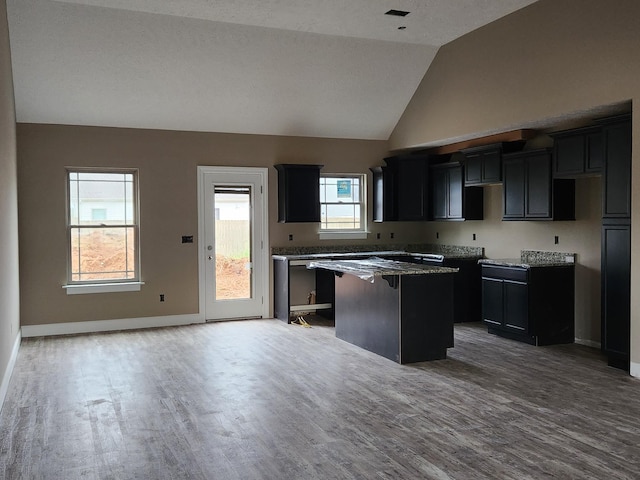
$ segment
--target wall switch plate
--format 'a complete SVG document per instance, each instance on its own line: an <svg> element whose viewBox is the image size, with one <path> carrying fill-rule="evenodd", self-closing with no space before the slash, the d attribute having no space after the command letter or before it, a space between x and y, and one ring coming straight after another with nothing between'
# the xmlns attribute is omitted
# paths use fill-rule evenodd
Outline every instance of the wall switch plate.
<svg viewBox="0 0 640 480"><path fill-rule="evenodd" d="M193 235L189 235L191 236L182 236L182 243L185 244L189 243L193 243L194 239Z"/></svg>

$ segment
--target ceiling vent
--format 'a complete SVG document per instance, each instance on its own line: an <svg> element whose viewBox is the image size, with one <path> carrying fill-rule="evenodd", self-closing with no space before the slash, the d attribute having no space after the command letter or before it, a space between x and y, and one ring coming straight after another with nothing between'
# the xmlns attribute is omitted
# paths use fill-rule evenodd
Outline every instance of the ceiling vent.
<svg viewBox="0 0 640 480"><path fill-rule="evenodd" d="M401 10L391 9L384 14L394 16L403 17L407 16L410 12Z"/></svg>

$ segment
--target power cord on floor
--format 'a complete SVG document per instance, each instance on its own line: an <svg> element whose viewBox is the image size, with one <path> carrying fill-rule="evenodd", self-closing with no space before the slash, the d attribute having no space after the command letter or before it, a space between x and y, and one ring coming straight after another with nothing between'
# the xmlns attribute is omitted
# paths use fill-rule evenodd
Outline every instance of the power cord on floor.
<svg viewBox="0 0 640 480"><path fill-rule="evenodd" d="M293 324L297 324L302 326L306 328L312 328L310 324L305 320L303 316L299 315L295 318L295 319L290 322Z"/></svg>

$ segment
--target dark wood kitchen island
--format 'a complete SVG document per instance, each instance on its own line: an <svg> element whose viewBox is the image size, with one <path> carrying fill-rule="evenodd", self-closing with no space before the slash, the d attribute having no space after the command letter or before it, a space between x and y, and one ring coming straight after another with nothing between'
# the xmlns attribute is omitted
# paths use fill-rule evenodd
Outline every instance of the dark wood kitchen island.
<svg viewBox="0 0 640 480"><path fill-rule="evenodd" d="M446 358L447 348L453 347L454 276L458 269L417 264L377 258L359 260L331 260L311 262L308 268L319 268L335 272L335 323L336 337L402 364Z"/></svg>

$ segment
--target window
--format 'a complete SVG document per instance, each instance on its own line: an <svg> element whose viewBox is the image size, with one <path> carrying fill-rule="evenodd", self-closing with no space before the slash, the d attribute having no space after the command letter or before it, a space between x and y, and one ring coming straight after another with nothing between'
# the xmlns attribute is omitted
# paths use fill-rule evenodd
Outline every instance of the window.
<svg viewBox="0 0 640 480"><path fill-rule="evenodd" d="M321 215L320 233L322 238L344 238L348 234L355 234L350 238L366 238L366 205L365 200L366 196L365 183L366 176L361 174L322 174L320 178L320 193ZM328 234L333 233L337 236L323 235L323 233Z"/></svg>
<svg viewBox="0 0 640 480"><path fill-rule="evenodd" d="M68 170L68 222L67 226L69 255L67 288L71 288L75 285L128 283L139 282L138 241L139 236L138 213L137 170L112 171L84 170Z"/></svg>

